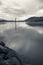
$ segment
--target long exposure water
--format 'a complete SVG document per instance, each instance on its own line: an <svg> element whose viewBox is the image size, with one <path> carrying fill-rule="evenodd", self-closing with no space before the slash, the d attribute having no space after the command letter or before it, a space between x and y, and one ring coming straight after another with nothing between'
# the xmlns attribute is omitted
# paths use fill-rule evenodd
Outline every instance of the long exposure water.
<svg viewBox="0 0 43 65"><path fill-rule="evenodd" d="M24 22L17 22L16 25L16 30L15 27L15 23L13 22L8 22L4 24L0 24L0 41L4 41L8 47L9 47L16 50L20 55L24 63L28 63L26 65L30 63L31 64L39 65L43 65L43 27L38 26L34 27L28 25Z"/></svg>

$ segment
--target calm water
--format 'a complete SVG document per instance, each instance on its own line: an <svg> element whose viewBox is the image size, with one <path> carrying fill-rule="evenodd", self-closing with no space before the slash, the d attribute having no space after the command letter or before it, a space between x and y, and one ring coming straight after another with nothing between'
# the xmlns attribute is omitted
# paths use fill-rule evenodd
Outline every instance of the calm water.
<svg viewBox="0 0 43 65"><path fill-rule="evenodd" d="M14 49L20 54L23 61L25 63L30 64L28 63L38 65L43 65L43 27L34 27L26 25L26 24L27 23L23 22L18 23L17 21L16 26L16 31L15 28L15 23L10 22L12 23L8 22L10 23L0 24L0 41L4 41L5 42L7 46L13 49Z"/></svg>
<svg viewBox="0 0 43 65"><path fill-rule="evenodd" d="M17 22L16 24L16 28L21 28L28 29L32 29L39 33L39 34L43 34L43 27L39 27L41 26L37 27L38 26L35 27L30 26L28 25L24 22ZM15 23L13 22L9 22L8 24L8 22L4 24L0 24L0 32L2 32L6 30L14 28L15 30Z"/></svg>

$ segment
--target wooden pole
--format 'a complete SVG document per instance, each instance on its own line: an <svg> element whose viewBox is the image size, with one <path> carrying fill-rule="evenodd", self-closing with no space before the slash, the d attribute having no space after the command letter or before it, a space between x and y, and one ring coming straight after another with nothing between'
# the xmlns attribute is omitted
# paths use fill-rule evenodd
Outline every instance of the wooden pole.
<svg viewBox="0 0 43 65"><path fill-rule="evenodd" d="M15 31L16 29L16 17L15 19Z"/></svg>

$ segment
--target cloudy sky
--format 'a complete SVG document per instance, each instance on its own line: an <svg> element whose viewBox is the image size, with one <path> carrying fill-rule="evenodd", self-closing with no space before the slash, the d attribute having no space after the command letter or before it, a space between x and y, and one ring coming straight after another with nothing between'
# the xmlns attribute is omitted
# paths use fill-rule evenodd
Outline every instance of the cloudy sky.
<svg viewBox="0 0 43 65"><path fill-rule="evenodd" d="M0 0L0 18L9 19L14 19L15 17L19 19L23 19L27 18L31 16L43 16L43 0Z"/></svg>

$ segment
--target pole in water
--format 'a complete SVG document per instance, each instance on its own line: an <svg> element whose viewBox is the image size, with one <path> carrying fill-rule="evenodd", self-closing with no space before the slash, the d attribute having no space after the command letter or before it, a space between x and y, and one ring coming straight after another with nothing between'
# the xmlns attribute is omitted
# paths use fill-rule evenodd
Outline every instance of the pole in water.
<svg viewBox="0 0 43 65"><path fill-rule="evenodd" d="M15 19L15 31L16 29L16 17Z"/></svg>

